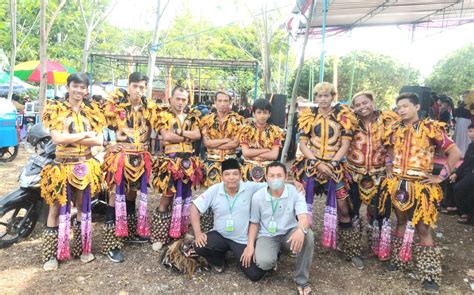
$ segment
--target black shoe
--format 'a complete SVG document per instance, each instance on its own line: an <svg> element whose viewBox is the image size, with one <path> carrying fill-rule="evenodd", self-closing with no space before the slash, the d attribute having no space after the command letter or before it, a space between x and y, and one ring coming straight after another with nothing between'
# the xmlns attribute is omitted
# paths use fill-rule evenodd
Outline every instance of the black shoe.
<svg viewBox="0 0 474 295"><path fill-rule="evenodd" d="M390 262L387 264L386 265L386 269L389 271L394 271L398 270L398 267L394 264Z"/></svg>
<svg viewBox="0 0 474 295"><path fill-rule="evenodd" d="M108 255L107 255L110 260L116 263L120 263L124 261L124 259L123 255L119 249L113 249L108 251Z"/></svg>
<svg viewBox="0 0 474 295"><path fill-rule="evenodd" d="M150 240L150 238L145 237L141 237L137 235L138 236L134 236L127 239L126 241L130 243L135 243L139 244L148 243Z"/></svg>
<svg viewBox="0 0 474 295"><path fill-rule="evenodd" d="M439 293L439 287L437 283L431 281L425 280L423 282L423 290L427 292L428 293Z"/></svg>

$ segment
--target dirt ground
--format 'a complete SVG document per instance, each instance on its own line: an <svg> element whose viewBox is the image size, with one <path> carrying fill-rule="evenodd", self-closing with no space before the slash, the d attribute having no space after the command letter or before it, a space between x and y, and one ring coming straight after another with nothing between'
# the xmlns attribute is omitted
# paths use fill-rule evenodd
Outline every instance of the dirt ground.
<svg viewBox="0 0 474 295"><path fill-rule="evenodd" d="M58 271L46 273L42 270L40 250L40 235L43 225L37 225L35 230L29 238L6 249L0 249L0 294L63 293L103 293L107 294L148 293L241 293L294 294L296 289L291 276L295 265L295 259L282 255L277 271L267 276L260 282L254 283L245 278L239 270L235 259L228 264L224 274L217 275L209 272L197 273L191 278L171 272L158 263L159 254L153 251L150 244L140 245L126 245L123 249L126 261L120 264L113 263L100 253L101 236L99 231L105 216L93 215L93 251L98 259L88 264L83 264L78 259L61 263ZM310 282L316 293L340 294L351 293L421 293L420 283L399 272L389 272L384 269L383 264L370 257L365 260L365 270L357 270L344 260L339 253L325 250L321 247L322 210L325 201L318 198L315 215L316 233L314 261L312 265ZM443 248L443 282L441 288L442 294L465 294L472 293L468 280L467 272L474 267L473 226L456 224L456 216L440 215L438 227L435 232L436 242ZM18 158L12 163L0 164L0 196L17 187L16 179L27 158L26 151L22 147ZM154 207L157 200L153 200L150 208Z"/></svg>

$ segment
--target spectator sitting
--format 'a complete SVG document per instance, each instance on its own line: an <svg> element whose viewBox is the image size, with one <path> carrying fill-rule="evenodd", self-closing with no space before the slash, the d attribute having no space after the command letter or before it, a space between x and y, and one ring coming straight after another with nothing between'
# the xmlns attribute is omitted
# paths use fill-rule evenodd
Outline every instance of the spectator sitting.
<svg viewBox="0 0 474 295"><path fill-rule="evenodd" d="M454 171L449 180L452 182L456 181L454 188L454 194L456 199L457 207L461 215L457 222L464 224L474 224L474 187L472 184L474 181L474 124L470 124L468 128L469 137L471 141L464 157L464 161L458 169Z"/></svg>
<svg viewBox="0 0 474 295"><path fill-rule="evenodd" d="M464 102L461 101L458 108L457 107L454 113L455 121L454 135L453 138L456 144L461 151L463 155L465 154L469 145L470 141L468 134L468 127L471 123L471 114L469 110L465 106Z"/></svg>

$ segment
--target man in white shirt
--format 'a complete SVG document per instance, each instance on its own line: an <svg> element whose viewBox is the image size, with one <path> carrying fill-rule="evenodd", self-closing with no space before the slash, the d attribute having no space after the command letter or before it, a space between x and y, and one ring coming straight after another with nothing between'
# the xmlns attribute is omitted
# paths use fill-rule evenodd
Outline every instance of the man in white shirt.
<svg viewBox="0 0 474 295"><path fill-rule="evenodd" d="M309 283L309 273L312 263L314 247L314 238L313 233L309 226L309 220L305 197L292 186L284 184L287 178L286 166L279 162L273 162L266 167L267 186L255 193L252 199L248 244L243 256L244 265L255 262L259 269L266 271L273 269L277 261L281 248L296 254L296 269L294 275L299 294L311 294L311 289Z"/></svg>

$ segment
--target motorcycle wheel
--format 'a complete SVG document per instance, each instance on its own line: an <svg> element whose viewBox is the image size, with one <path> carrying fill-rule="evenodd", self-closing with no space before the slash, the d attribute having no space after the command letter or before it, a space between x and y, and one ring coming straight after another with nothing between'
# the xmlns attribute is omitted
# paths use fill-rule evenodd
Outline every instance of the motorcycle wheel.
<svg viewBox="0 0 474 295"><path fill-rule="evenodd" d="M0 217L0 248L5 248L29 236L34 229L37 222L37 216L34 209L29 211L28 210L31 205L27 204L17 204L5 210L5 214Z"/></svg>
<svg viewBox="0 0 474 295"><path fill-rule="evenodd" d="M0 148L0 162L10 162L14 160L17 156L19 148L19 145L15 145L17 146L5 147Z"/></svg>

